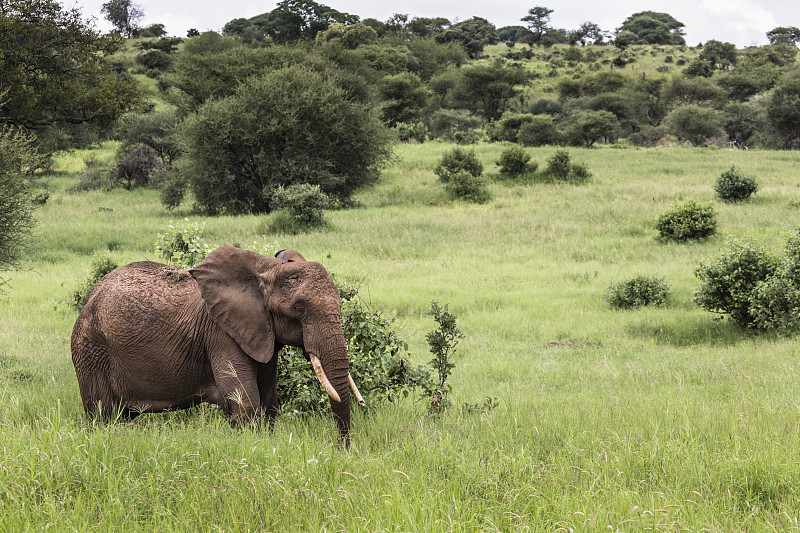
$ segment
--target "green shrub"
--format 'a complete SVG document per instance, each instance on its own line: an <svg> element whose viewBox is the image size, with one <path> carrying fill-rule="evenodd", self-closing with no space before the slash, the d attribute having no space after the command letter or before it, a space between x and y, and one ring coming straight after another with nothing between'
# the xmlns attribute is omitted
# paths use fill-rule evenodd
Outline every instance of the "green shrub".
<svg viewBox="0 0 800 533"><path fill-rule="evenodd" d="M701 280L701 285L695 292L693 300L699 306L711 312L728 314L735 321L743 326L751 326L755 324L755 318L750 311L752 295L757 286L776 273L780 261L772 254L752 240L738 240L732 239L727 242L728 250L708 264L701 263L695 270L695 275ZM763 302L770 291L774 292L774 287L765 291Z"/></svg>
<svg viewBox="0 0 800 533"><path fill-rule="evenodd" d="M566 150L557 150L547 161L547 166L545 173L556 180L574 183L584 183L591 178L591 174L586 165L582 163L573 163L569 154Z"/></svg>
<svg viewBox="0 0 800 533"><path fill-rule="evenodd" d="M465 132L475 129L481 125L481 119L472 115L468 110L454 109L441 109L434 112L427 120L431 138L454 141L454 137L457 132Z"/></svg>
<svg viewBox="0 0 800 533"><path fill-rule="evenodd" d="M451 176L448 182L445 183L445 188L452 200L462 200L470 202L482 204L487 202L491 199L491 195L487 188L486 181L482 176L475 176L466 171L459 171Z"/></svg>
<svg viewBox="0 0 800 533"><path fill-rule="evenodd" d="M676 206L659 216L655 227L659 233L659 240L682 242L707 238L715 233L717 224L716 214L713 206L700 204L694 201L689 201Z"/></svg>
<svg viewBox="0 0 800 533"><path fill-rule="evenodd" d="M420 122L411 123L397 122L393 128L400 142L411 142L424 143L428 137L428 130L424 123Z"/></svg>
<svg viewBox="0 0 800 533"><path fill-rule="evenodd" d="M555 125L553 117L546 115L533 115L530 121L524 123L519 127L516 138L517 141L524 146L535 146L556 145L561 142L561 137Z"/></svg>
<svg viewBox="0 0 800 533"><path fill-rule="evenodd" d="M459 145L468 145L475 144L481 140L482 136L481 132L479 130L471 129L470 130L456 131L453 134L453 140Z"/></svg>
<svg viewBox="0 0 800 533"><path fill-rule="evenodd" d="M528 172L536 171L537 163L531 163L531 158L530 154L526 153L524 149L516 145L508 148L503 151L497 163L500 167L500 173L505 176L516 178Z"/></svg>
<svg viewBox="0 0 800 533"><path fill-rule="evenodd" d="M85 304L90 291L101 278L119 266L114 259L105 254L95 256L91 263L90 273L87 279L76 289L72 293L69 300L69 304L79 310L81 310Z"/></svg>
<svg viewBox="0 0 800 533"><path fill-rule="evenodd" d="M765 280L757 283L750 298L749 314L755 327L766 330L790 331L797 330L800 325L800 288L790 279L779 276L771 276Z"/></svg>
<svg viewBox="0 0 800 533"><path fill-rule="evenodd" d="M464 336L457 326L456 316L449 312L447 303L443 308L439 306L438 302L432 301L430 310L431 314L438 325L437 329L426 334L426 338L433 358L430 362L438 377L433 387L428 391L431 401L428 413L435 415L440 413L450 406L449 394L452 388L447 379L455 366L453 358L457 344Z"/></svg>
<svg viewBox="0 0 800 533"><path fill-rule="evenodd" d="M715 191L720 198L727 201L736 202L744 200L748 198L757 191L759 187L754 177L745 175L742 171L733 166L730 169L722 173L718 178L715 185Z"/></svg>
<svg viewBox="0 0 800 533"><path fill-rule="evenodd" d="M160 197L161 202L167 209L171 210L178 207L184 198L188 187L188 182L177 169L169 169L164 171L159 183Z"/></svg>
<svg viewBox="0 0 800 533"><path fill-rule="evenodd" d="M669 295L669 286L663 277L639 275L627 280L612 284L606 289L605 299L614 309L631 309L649 305L660 306L665 304Z"/></svg>
<svg viewBox="0 0 800 533"><path fill-rule="evenodd" d="M441 181L445 183L449 182L454 174L461 172L466 172L475 177L481 176L483 172L483 165L478 159L474 151L457 147L445 152L434 172L439 177Z"/></svg>
<svg viewBox="0 0 800 533"><path fill-rule="evenodd" d="M202 226L184 219L184 224L170 224L158 235L154 247L155 251L165 263L181 268L188 268L201 262L210 252L210 248L202 236Z"/></svg>
<svg viewBox="0 0 800 533"><path fill-rule="evenodd" d="M297 227L304 228L311 228L320 227L326 224L324 217L323 209L330 207L332 203L330 198L321 190L320 186L305 183L292 185L288 187L278 186L273 195L272 205L278 209L285 209Z"/></svg>

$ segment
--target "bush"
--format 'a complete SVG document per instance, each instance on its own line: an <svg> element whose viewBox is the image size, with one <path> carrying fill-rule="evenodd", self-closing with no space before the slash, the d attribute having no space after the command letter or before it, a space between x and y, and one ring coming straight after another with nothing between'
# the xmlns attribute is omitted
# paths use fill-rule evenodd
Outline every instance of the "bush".
<svg viewBox="0 0 800 533"><path fill-rule="evenodd" d="M757 191L759 187L754 177L748 176L734 166L722 173L718 178L715 185L715 190L717 194L721 199L732 202L736 202L744 200L748 198Z"/></svg>
<svg viewBox="0 0 800 533"><path fill-rule="evenodd" d="M749 314L755 327L766 330L790 331L797 330L800 325L800 290L792 280L779 276L773 276L756 284L750 299Z"/></svg>
<svg viewBox="0 0 800 533"><path fill-rule="evenodd" d="M668 131L680 139L689 141L693 146L702 146L705 141L713 137L723 137L725 133L721 126L722 118L718 111L697 105L691 104L681 106L675 109L667 116L666 121Z"/></svg>
<svg viewBox="0 0 800 533"><path fill-rule="evenodd" d="M331 200L321 189L318 185L296 184L288 187L278 186L273 195L272 204L278 209L285 209L295 224L301 228L309 228L320 227L326 224L324 217L323 209L328 208L332 205Z"/></svg>
<svg viewBox="0 0 800 533"><path fill-rule="evenodd" d="M397 122L393 128L400 142L412 142L423 143L427 140L428 134L428 128L421 122L409 123L401 122Z"/></svg>
<svg viewBox="0 0 800 533"><path fill-rule="evenodd" d="M694 303L711 312L728 314L735 321L743 326L751 326L755 324L755 317L750 313L751 301L754 291L759 284L765 281L777 271L780 260L752 240L732 240L728 240L728 250L708 264L701 263L695 270L695 275L701 280L701 284L694 294ZM764 299L768 297L766 293L772 289L765 289Z"/></svg>
<svg viewBox="0 0 800 533"><path fill-rule="evenodd" d="M715 234L717 225L716 214L712 205L701 205L694 201L689 201L676 206L659 216L655 227L659 233L659 240L682 242L703 239Z"/></svg>
<svg viewBox="0 0 800 533"><path fill-rule="evenodd" d="M665 304L669 295L669 286L663 277L640 275L618 283L613 283L607 288L605 298L612 308L619 309L631 309L649 305L660 306Z"/></svg>
<svg viewBox="0 0 800 533"><path fill-rule="evenodd" d="M169 169L164 171L159 183L160 197L161 203L169 210L177 208L183 200L185 196L188 187L188 183L181 173L176 169Z"/></svg>
<svg viewBox="0 0 800 533"><path fill-rule="evenodd" d="M187 120L183 129L188 148L186 169L198 206L208 212L253 213L273 211L273 193L279 185L287 187L293 184L306 183L319 185L323 192L344 202L349 201L354 191L377 181L380 168L388 161L392 152L392 135L381 122L374 109L356 100L333 79L306 67L295 65L257 75L240 84L232 96L209 101Z"/></svg>
<svg viewBox="0 0 800 533"><path fill-rule="evenodd" d="M455 173L464 171L475 177L481 176L483 172L483 165L478 159L474 151L456 147L451 150L445 152L434 172L439 177L442 182L447 183Z"/></svg>
<svg viewBox="0 0 800 533"><path fill-rule="evenodd" d="M104 276L118 267L118 265L114 259L107 255L97 255L91 262L90 272L89 276L72 294L68 303L80 311L85 304L88 297L89 293L96 283Z"/></svg>
<svg viewBox="0 0 800 533"><path fill-rule="evenodd" d="M560 135L555 126L553 118L548 115L534 115L531 120L521 125L517 133L516 140L524 146L535 146L556 145L560 143L561 139Z"/></svg>
<svg viewBox="0 0 800 533"><path fill-rule="evenodd" d="M584 183L591 178L591 174L586 165L582 163L573 163L569 154L566 150L557 150L547 161L548 164L545 173L556 180L574 183Z"/></svg>
<svg viewBox="0 0 800 533"><path fill-rule="evenodd" d="M211 252L210 248L202 236L202 227L196 223L190 223L188 219L184 219L184 224L170 224L158 235L154 247L156 253L167 264L181 268L189 268L199 263Z"/></svg>
<svg viewBox="0 0 800 533"><path fill-rule="evenodd" d="M500 167L500 173L505 176L516 178L528 172L536 171L537 163L531 163L531 158L530 154L526 153L524 149L518 146L513 146L506 149L502 152L499 160L497 163Z"/></svg>
<svg viewBox="0 0 800 533"><path fill-rule="evenodd" d="M164 166L154 149L144 144L140 144L123 160L117 165L115 180L117 184L121 184L124 188L129 190L135 186L148 186L150 177L155 171L163 170Z"/></svg>
<svg viewBox="0 0 800 533"><path fill-rule="evenodd" d="M480 204L485 203L491 199L491 195L487 188L485 179L481 176L475 176L466 171L460 171L450 176L450 180L445 183L445 188L451 198L455 200L462 200Z"/></svg>
<svg viewBox="0 0 800 533"><path fill-rule="evenodd" d="M121 141L120 152L127 153L140 144L144 144L154 149L165 166L171 166L175 160L179 158L183 151L178 140L178 133L181 122L177 110L171 109L163 111L157 111L141 114L132 114L120 120L115 130L115 137Z"/></svg>
<svg viewBox="0 0 800 533"><path fill-rule="evenodd" d="M651 126L647 126L636 132L629 135L628 140L629 143L635 146L646 147L655 147L661 140L664 137L662 132L658 129Z"/></svg>
<svg viewBox="0 0 800 533"><path fill-rule="evenodd" d="M432 114L428 120L428 126L431 138L453 141L456 133L470 131L480 126L482 121L466 110L452 109L440 109Z"/></svg>

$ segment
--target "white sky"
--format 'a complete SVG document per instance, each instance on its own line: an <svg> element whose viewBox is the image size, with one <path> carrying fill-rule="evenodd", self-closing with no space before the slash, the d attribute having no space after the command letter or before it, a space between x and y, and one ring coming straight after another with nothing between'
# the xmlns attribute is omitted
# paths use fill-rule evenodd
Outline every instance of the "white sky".
<svg viewBox="0 0 800 533"><path fill-rule="evenodd" d="M427 17L441 16L455 22L479 15L499 27L510 25L525 25L518 20L527 14L528 9L541 4L554 10L551 19L551 26L574 29L587 20L597 24L604 30L612 31L633 13L648 10L666 12L685 24L687 44L693 45L713 39L734 43L739 47L768 43L764 33L778 26L800 26L800 0L658 0L619 0L612 2L574 0L521 2L517 0L447 0L443 1L407 0L403 2L388 2L376 0L316 0L323 5L364 18L374 18L384 21L394 13L405 13L412 16ZM184 36L189 28L219 31L225 23L235 18L247 18L273 10L278 2L243 0L133 0L144 9L145 16L141 24L164 23L169 35ZM103 31L112 29L101 15L102 0L61 0L65 7L78 6L86 19L94 18L97 28Z"/></svg>

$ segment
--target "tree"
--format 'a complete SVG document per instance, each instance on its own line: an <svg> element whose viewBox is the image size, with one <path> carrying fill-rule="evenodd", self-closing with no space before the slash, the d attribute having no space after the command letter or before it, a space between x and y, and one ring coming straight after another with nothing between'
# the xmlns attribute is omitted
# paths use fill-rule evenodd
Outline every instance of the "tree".
<svg viewBox="0 0 800 533"><path fill-rule="evenodd" d="M581 24L578 29L575 30L569 34L571 40L582 45L591 44L599 45L603 44L606 37L605 32L596 24L588 21Z"/></svg>
<svg viewBox="0 0 800 533"><path fill-rule="evenodd" d="M187 148L187 172L198 205L206 211L231 213L268 212L274 209L273 194L277 187L301 183L317 184L327 194L347 203L357 188L376 182L380 168L391 156L391 136L372 108L354 100L331 79L302 64L260 73L241 84L231 96L210 101L189 117L183 130Z"/></svg>
<svg viewBox="0 0 800 533"><path fill-rule="evenodd" d="M426 18L422 18L414 17L411 21L406 24L406 29L414 36L423 38L428 37L435 37L445 31L451 24L450 20L444 17Z"/></svg>
<svg viewBox="0 0 800 533"><path fill-rule="evenodd" d="M266 26L266 33L275 41L281 43L291 42L299 40L314 40L318 32L326 30L333 23L346 24L353 24L359 21L358 16L338 11L325 5L317 3L312 0L283 0L270 12Z"/></svg>
<svg viewBox="0 0 800 533"><path fill-rule="evenodd" d="M167 33L164 24L160 23L155 23L144 28L139 31L139 37L153 37L157 38L161 37L165 37Z"/></svg>
<svg viewBox="0 0 800 533"><path fill-rule="evenodd" d="M10 126L0 126L0 271L17 266L23 246L35 224L32 214L33 206L30 200L28 174L35 169L39 161L34 145L34 137ZM0 286L4 283L0 278Z"/></svg>
<svg viewBox="0 0 800 533"><path fill-rule="evenodd" d="M722 71L730 69L736 66L738 59L737 51L736 47L733 43L723 42L715 40L710 40L703 45L703 49L699 55L699 59L706 61L710 64L712 68Z"/></svg>
<svg viewBox="0 0 800 533"><path fill-rule="evenodd" d="M522 37L531 33L528 29L523 26L515 26L505 26L497 29L497 36L500 41L506 43L517 43Z"/></svg>
<svg viewBox="0 0 800 533"><path fill-rule="evenodd" d="M378 89L383 101L382 108L383 119L392 127L399 122L411 122L419 118L425 110L432 95L431 91L427 89L417 75L409 72L405 72L384 77L378 84Z"/></svg>
<svg viewBox="0 0 800 533"><path fill-rule="evenodd" d="M329 43L341 46L346 49L352 50L357 48L362 45L373 44L379 39L376 31L368 25L361 23L346 25L339 23L333 23L327 30L317 33L315 40L317 44L324 44Z"/></svg>
<svg viewBox="0 0 800 533"><path fill-rule="evenodd" d="M580 110L569 116L563 135L565 139L569 144L590 147L596 142L603 138L610 139L614 137L615 133L619 128L619 122L613 113L603 110Z"/></svg>
<svg viewBox="0 0 800 533"><path fill-rule="evenodd" d="M510 100L519 94L519 87L528 83L531 78L529 73L523 68L497 63L492 64L477 64L461 69L461 78L456 98L464 103L466 107L482 115L489 120L498 120L507 108Z"/></svg>
<svg viewBox="0 0 800 533"><path fill-rule="evenodd" d="M630 15L617 30L618 38L624 37L628 43L633 38L632 44L645 44L680 45L685 44L683 29L685 25L666 13L650 11L644 11Z"/></svg>
<svg viewBox="0 0 800 533"><path fill-rule="evenodd" d="M11 124L33 129L55 124L109 123L134 107L143 93L133 79L115 73L104 59L119 49L122 43L117 39L103 37L84 23L78 10L63 11L55 0L0 0L0 86L4 92L0 101L0 123Z"/></svg>
<svg viewBox="0 0 800 533"><path fill-rule="evenodd" d="M761 111L749 103L729 102L723 110L723 121L722 125L730 140L734 142L741 147L746 147L750 139L758 132L763 130L764 124L764 120Z"/></svg>
<svg viewBox="0 0 800 533"><path fill-rule="evenodd" d="M549 28L549 19L554 10L541 6L537 6L528 10L528 15L520 19L527 24L528 28L533 35L531 42L535 44L540 42L543 36Z"/></svg>
<svg viewBox="0 0 800 533"><path fill-rule="evenodd" d="M483 50L486 45L495 44L499 41L495 26L485 19L480 17L474 17L454 25L436 37L436 40L441 43L456 42L462 45L467 52L470 58L476 58Z"/></svg>
<svg viewBox="0 0 800 533"><path fill-rule="evenodd" d="M713 137L722 137L724 132L721 126L722 118L717 111L696 105L685 105L673 110L666 119L668 130L679 138L688 141L695 146L701 146L709 139Z"/></svg>
<svg viewBox="0 0 800 533"><path fill-rule="evenodd" d="M132 2L131 0L110 0L103 4L101 11L109 22L123 35L129 38L137 36L139 30L138 23L144 16L144 12L141 6Z"/></svg>
<svg viewBox="0 0 800 533"><path fill-rule="evenodd" d="M800 77L788 79L777 85L770 95L766 107L767 119L768 123L778 138L778 142L782 147L795 149L800 148Z"/></svg>
<svg viewBox="0 0 800 533"><path fill-rule="evenodd" d="M795 46L800 40L800 28L790 26L788 27L777 27L769 31L766 35L771 45L786 45Z"/></svg>

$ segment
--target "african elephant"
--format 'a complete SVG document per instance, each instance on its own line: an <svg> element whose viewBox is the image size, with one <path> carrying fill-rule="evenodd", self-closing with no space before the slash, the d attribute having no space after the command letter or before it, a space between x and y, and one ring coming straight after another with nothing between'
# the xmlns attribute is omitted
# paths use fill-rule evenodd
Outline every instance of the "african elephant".
<svg viewBox="0 0 800 533"><path fill-rule="evenodd" d="M274 258L226 245L214 250L203 262L188 270L178 270L157 262L135 262L112 271L95 285L76 321L71 338L72 356L84 408L89 415L99 412L106 419L115 412L132 419L144 412L160 412L185 408L203 402L217 404L235 425L249 421L258 415L267 417L272 425L279 405L277 390L277 353L284 344L303 348L330 399L333 416L345 445L349 444L350 414L350 393L364 403L349 373L347 350L340 315L338 290L322 264L307 261L294 250L282 250Z"/></svg>

